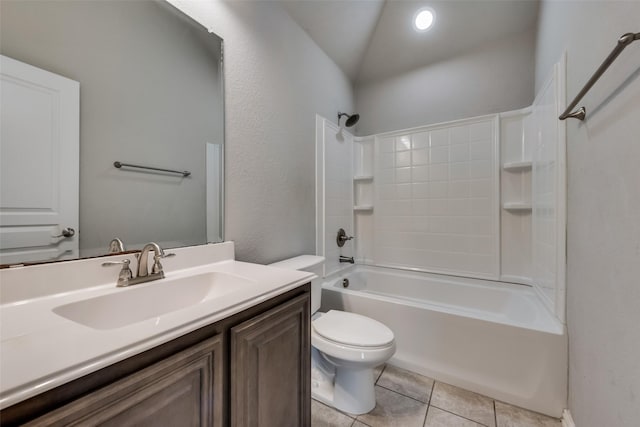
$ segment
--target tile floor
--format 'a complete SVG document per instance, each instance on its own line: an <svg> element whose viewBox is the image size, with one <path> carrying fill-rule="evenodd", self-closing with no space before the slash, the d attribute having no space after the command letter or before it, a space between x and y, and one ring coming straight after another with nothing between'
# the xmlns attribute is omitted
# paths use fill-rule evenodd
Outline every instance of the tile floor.
<svg viewBox="0 0 640 427"><path fill-rule="evenodd" d="M312 402L312 427L384 427L388 426L411 427L562 427L559 420L494 400L490 398L407 371L387 365L376 369L376 407L368 414L357 416L340 412L314 400Z"/></svg>

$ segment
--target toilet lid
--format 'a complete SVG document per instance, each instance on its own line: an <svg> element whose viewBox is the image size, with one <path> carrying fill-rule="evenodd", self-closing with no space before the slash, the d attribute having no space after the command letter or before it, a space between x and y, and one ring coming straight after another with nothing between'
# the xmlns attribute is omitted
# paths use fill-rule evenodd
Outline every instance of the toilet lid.
<svg viewBox="0 0 640 427"><path fill-rule="evenodd" d="M340 343L349 345L367 347L377 347L386 345L392 342L394 338L393 332L385 325L373 319L358 314L333 310L330 311L318 318L312 322L313 327L316 333L329 340Z"/></svg>

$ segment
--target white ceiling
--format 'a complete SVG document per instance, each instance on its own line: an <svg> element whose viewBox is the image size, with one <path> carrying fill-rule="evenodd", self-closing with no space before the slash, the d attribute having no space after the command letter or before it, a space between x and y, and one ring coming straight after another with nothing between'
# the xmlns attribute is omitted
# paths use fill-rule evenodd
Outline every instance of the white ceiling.
<svg viewBox="0 0 640 427"><path fill-rule="evenodd" d="M280 0L284 7L290 15L354 82L363 83L390 77L443 60L495 40L530 29L536 24L539 0L299 0ZM435 11L436 18L432 29L421 33L414 30L412 21L415 14L421 7L428 7Z"/></svg>

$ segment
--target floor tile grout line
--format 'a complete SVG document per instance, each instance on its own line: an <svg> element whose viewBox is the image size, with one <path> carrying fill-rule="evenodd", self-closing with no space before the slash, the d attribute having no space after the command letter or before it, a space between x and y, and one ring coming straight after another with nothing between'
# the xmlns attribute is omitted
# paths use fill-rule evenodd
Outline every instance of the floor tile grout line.
<svg viewBox="0 0 640 427"><path fill-rule="evenodd" d="M384 386L376 384L376 386L392 392L404 397L406 397L422 404L424 404L428 405L428 403L402 393Z"/></svg>
<svg viewBox="0 0 640 427"><path fill-rule="evenodd" d="M432 384L429 396L429 400L428 405L432 404L431 403L431 402L435 388L436 383L437 381L435 380L431 380L433 381Z"/></svg>
<svg viewBox="0 0 640 427"><path fill-rule="evenodd" d="M437 381L433 380L429 395L429 398L427 404L427 409L423 422L423 427L426 426L426 423L429 412L429 410L431 406L431 401L433 394L436 382Z"/></svg>
<svg viewBox="0 0 640 427"><path fill-rule="evenodd" d="M382 376L384 372L386 369L387 365L385 364L384 364L382 369L379 374L376 378L374 385L378 385L377 384L379 380Z"/></svg>
<svg viewBox="0 0 640 427"><path fill-rule="evenodd" d="M433 407L448 413L467 420L475 423L485 427L489 427L487 425L472 419L466 417L456 413L450 411L434 405L430 405L430 407L433 406Z"/></svg>
<svg viewBox="0 0 640 427"><path fill-rule="evenodd" d="M312 401L313 400L329 409L330 410L346 416L351 419L355 421L357 418L357 414L355 417L334 407L328 405L312 397Z"/></svg>
<svg viewBox="0 0 640 427"><path fill-rule="evenodd" d="M440 383L446 385L455 387L460 389L466 391L473 393L491 400L493 408L494 414L494 427L497 427L497 413L495 407L496 399L491 398L491 397L467 390L442 381L434 380L434 391L436 383ZM435 407L444 411L448 412L452 414L471 421L486 427L490 427L490 426L471 419L463 416L459 414L446 410L437 406L433 405ZM432 406L431 401L432 396L433 398L433 392L430 398L430 406Z"/></svg>

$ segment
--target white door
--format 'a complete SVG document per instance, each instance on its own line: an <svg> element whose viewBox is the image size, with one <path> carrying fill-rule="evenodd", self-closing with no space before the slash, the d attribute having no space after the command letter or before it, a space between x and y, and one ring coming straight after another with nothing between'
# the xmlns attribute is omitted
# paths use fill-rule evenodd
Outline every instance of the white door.
<svg viewBox="0 0 640 427"><path fill-rule="evenodd" d="M79 186L79 83L69 79L7 57L0 55L0 264L12 264L35 261L73 258L78 256Z"/></svg>

